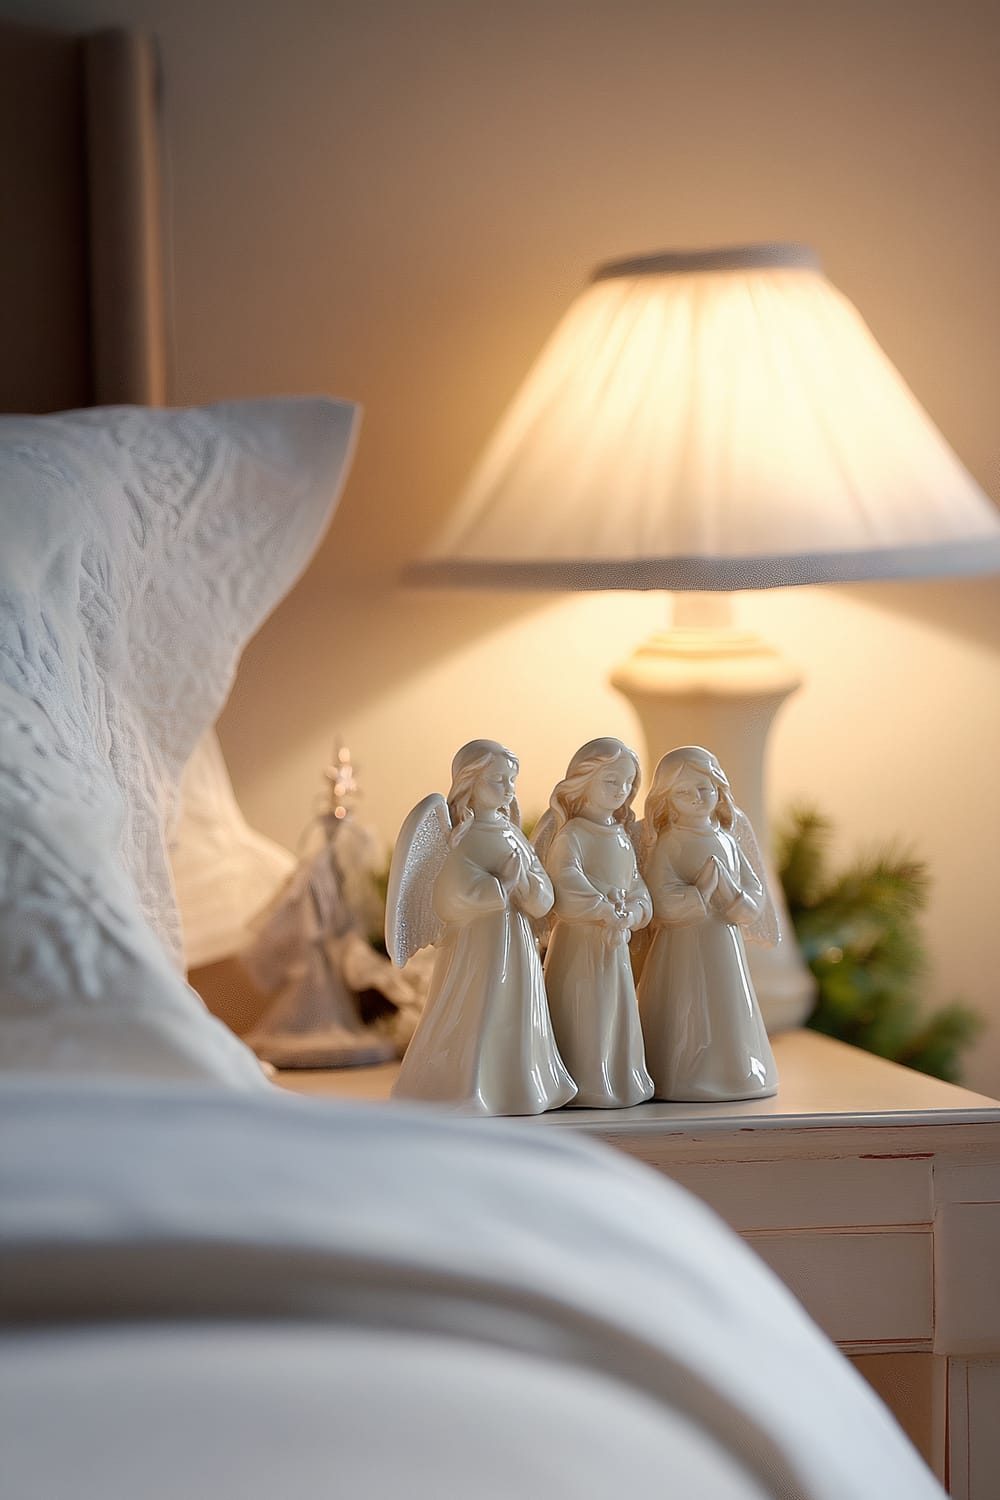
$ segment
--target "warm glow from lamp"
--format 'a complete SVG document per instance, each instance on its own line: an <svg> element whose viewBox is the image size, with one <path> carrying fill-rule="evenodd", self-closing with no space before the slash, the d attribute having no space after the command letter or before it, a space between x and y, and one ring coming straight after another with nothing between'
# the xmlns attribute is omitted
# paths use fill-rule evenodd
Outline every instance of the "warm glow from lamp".
<svg viewBox="0 0 1000 1500"><path fill-rule="evenodd" d="M857 579L981 572L1000 565L1000 527L995 510L942 438L853 308L822 275L811 251L778 245L741 251L654 257L604 268L570 308L519 390L441 533L414 574L427 582L538 588L738 589Z"/></svg>
<svg viewBox="0 0 1000 1500"><path fill-rule="evenodd" d="M428 585L536 589L664 589L701 592L677 615L678 627L643 645L612 679L637 708L652 759L677 743L705 743L718 754L754 826L766 830L762 769L770 721L799 679L771 646L728 625L724 591L855 580L1000 572L1000 521L996 509L967 472L846 299L824 278L814 252L800 246L765 245L730 250L654 255L601 267L562 319L507 411L439 536L408 576ZM808 1011L812 984L793 942L752 954L755 984L770 1025L796 1024Z"/></svg>

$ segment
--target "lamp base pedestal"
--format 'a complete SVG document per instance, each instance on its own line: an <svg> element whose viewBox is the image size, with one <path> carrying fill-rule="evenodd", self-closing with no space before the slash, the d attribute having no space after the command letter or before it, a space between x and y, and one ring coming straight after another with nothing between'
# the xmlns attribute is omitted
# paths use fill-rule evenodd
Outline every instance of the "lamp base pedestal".
<svg viewBox="0 0 1000 1500"><path fill-rule="evenodd" d="M758 835L783 938L772 950L748 945L748 960L767 1030L775 1032L801 1025L814 1004L815 984L794 939L782 889L771 864L764 792L764 768L767 736L776 711L802 680L776 649L751 632L724 626L680 626L653 635L611 674L611 683L631 702L641 721L650 761L646 782L660 756L678 745L698 743L715 753L729 778L736 798Z"/></svg>

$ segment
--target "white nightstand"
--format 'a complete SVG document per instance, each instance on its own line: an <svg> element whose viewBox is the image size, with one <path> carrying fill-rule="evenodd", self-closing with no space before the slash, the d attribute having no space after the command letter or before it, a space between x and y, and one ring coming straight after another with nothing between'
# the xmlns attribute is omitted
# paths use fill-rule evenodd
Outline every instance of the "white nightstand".
<svg viewBox="0 0 1000 1500"><path fill-rule="evenodd" d="M781 1084L775 1099L719 1105L648 1104L624 1111L563 1110L531 1119L532 1128L591 1132L681 1183L717 1210L779 1274L818 1322L874 1385L955 1497L965 1500L996 1500L1000 1487L1000 1102L934 1080L804 1030L774 1039ZM310 1095L373 1100L387 1099L396 1068L280 1074L282 1085Z"/></svg>

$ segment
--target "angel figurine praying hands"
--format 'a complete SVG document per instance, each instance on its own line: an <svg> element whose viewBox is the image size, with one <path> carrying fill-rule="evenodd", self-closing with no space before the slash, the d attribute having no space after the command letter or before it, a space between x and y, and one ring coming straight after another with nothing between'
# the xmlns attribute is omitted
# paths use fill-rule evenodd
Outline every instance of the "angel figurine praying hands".
<svg viewBox="0 0 1000 1500"><path fill-rule="evenodd" d="M658 1099L681 1101L721 1101L773 1095L777 1089L777 1072L747 964L742 935L770 945L778 940L778 929L758 846L748 819L734 803L726 776L713 753L697 746L683 746L665 755L657 766L646 802L640 841L640 866L653 900L652 940L637 991L647 1061Z"/></svg>
<svg viewBox="0 0 1000 1500"><path fill-rule="evenodd" d="M467 1113L494 1115L537 1114L569 1102L578 1090L559 1053L551 1023L532 921L545 916L553 904L553 888L522 828L514 790L519 764L515 755L494 740L474 740L458 751L452 763L452 784L447 799L435 793L421 800L405 820L394 850L387 899L386 941L391 957L399 967L419 948L432 943L438 951L424 1012L404 1057L393 1096L439 1102Z"/></svg>
<svg viewBox="0 0 1000 1500"><path fill-rule="evenodd" d="M544 970L551 1015L558 1044L578 1086L575 1106L599 1108L630 1107L651 1097L655 1085L647 1072L629 950L632 932L647 925L652 911L648 889L639 875L632 835L636 821L632 806L641 778L636 753L617 739L605 737L584 744L571 759L565 777L553 789L548 810L535 829L534 845L552 880L555 893L553 924Z"/></svg>

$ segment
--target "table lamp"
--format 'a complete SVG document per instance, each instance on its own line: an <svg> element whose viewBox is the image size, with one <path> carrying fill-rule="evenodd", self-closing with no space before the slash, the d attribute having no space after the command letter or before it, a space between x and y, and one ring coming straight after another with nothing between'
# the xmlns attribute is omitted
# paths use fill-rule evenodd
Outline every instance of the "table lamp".
<svg viewBox="0 0 1000 1500"><path fill-rule="evenodd" d="M771 245L652 255L602 265L564 316L513 400L435 542L407 576L420 584L538 590L678 590L673 628L654 636L611 676L640 715L651 765L675 743L705 743L718 754L754 827L767 831L762 784L766 739L775 711L800 680L772 646L731 624L727 592L802 584L1000 572L1000 517L949 447L851 305L823 276L816 254L802 245ZM755 985L771 1030L801 1023L808 1011L814 987L793 941L752 955ZM779 881L771 879L786 933Z"/></svg>

